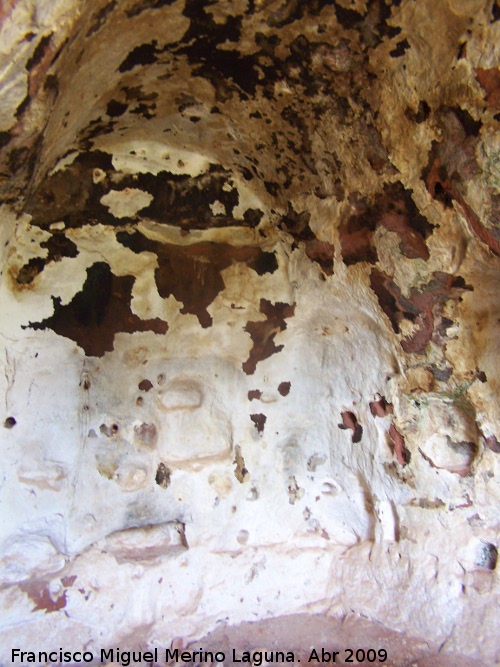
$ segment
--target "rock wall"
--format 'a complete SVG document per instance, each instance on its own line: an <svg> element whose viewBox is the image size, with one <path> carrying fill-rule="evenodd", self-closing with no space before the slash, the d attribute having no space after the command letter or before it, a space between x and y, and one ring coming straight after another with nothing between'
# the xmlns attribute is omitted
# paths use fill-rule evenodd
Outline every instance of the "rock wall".
<svg viewBox="0 0 500 667"><path fill-rule="evenodd" d="M282 649L306 662L312 646L345 649L386 649L388 666L500 665L497 554L499 540L500 250L500 5L490 0L273 0L132 0L104 2L13 0L2 7L0 135L2 272L0 288L2 431L0 641L1 664L26 664L12 657L12 649L90 651L99 663L100 649L199 648Z"/></svg>

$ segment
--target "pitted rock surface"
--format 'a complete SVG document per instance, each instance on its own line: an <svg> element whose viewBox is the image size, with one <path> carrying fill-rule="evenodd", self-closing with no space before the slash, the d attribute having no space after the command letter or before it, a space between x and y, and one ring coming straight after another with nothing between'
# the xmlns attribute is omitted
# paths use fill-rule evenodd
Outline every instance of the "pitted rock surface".
<svg viewBox="0 0 500 667"><path fill-rule="evenodd" d="M500 272L500 8L497 0L110 0L12 1L1 6L0 115L0 309L3 479L0 500L7 511L0 532L0 663L11 664L10 646L81 647L183 645L200 640L248 648L275 632L300 656L299 636L318 637L340 623L352 644L392 641L388 665L492 665L498 663L497 567L500 460L500 307L497 288Z"/></svg>

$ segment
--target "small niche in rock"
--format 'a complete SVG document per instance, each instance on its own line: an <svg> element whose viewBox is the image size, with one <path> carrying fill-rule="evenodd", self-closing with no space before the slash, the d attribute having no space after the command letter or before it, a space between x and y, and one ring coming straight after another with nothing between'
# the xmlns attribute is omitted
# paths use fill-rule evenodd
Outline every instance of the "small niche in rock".
<svg viewBox="0 0 500 667"><path fill-rule="evenodd" d="M30 259L28 263L21 267L16 278L16 280L19 285L26 285L31 284L37 275L43 271L46 262L44 258L37 257Z"/></svg>
<svg viewBox="0 0 500 667"><path fill-rule="evenodd" d="M342 423L337 425L341 430L352 429L352 442L357 443L361 441L363 430L362 426L358 423L357 419L353 412L345 411L341 413Z"/></svg>
<svg viewBox="0 0 500 667"><path fill-rule="evenodd" d="M81 379L80 384L83 390L88 391L90 390L91 386L91 382L90 377L86 374L84 374Z"/></svg>
<svg viewBox="0 0 500 667"><path fill-rule="evenodd" d="M291 387L291 382L287 381L283 382L281 382L278 387L278 391L283 397L288 395L290 391Z"/></svg>
<svg viewBox="0 0 500 667"><path fill-rule="evenodd" d="M171 476L171 472L162 461L158 466L155 478L156 483L161 487L165 489L170 485Z"/></svg>
<svg viewBox="0 0 500 667"><path fill-rule="evenodd" d="M10 416L6 418L4 422L4 428L11 429L15 426L17 422L15 418L11 416Z"/></svg>
<svg viewBox="0 0 500 667"><path fill-rule="evenodd" d="M419 102L418 108L416 112L408 107L405 112L406 117L411 120L418 124L420 124L426 120L429 116L431 111L430 107L424 99Z"/></svg>
<svg viewBox="0 0 500 667"><path fill-rule="evenodd" d="M249 474L245 466L245 462L243 457L241 453L241 448L237 445L235 448L235 457L233 462L236 466L234 473L237 480L241 483L243 483Z"/></svg>
<svg viewBox="0 0 500 667"><path fill-rule="evenodd" d="M153 388L153 385L151 381L147 379L143 379L138 385L138 388L142 391L148 392L149 391Z"/></svg>
<svg viewBox="0 0 500 667"><path fill-rule="evenodd" d="M157 441L158 434L156 426L154 423L142 423L134 427L134 432L135 436L139 443L151 448L154 447Z"/></svg>
<svg viewBox="0 0 500 667"><path fill-rule="evenodd" d="M271 252L263 252L258 255L253 264L252 267L258 275L263 275L269 273L273 273L278 269L278 264L275 253Z"/></svg>
<svg viewBox="0 0 500 667"><path fill-rule="evenodd" d="M254 414L250 415L252 421L253 421L256 428L259 433L263 432L267 418L264 414L258 413L260 414Z"/></svg>
<svg viewBox="0 0 500 667"><path fill-rule="evenodd" d="M490 543L481 541L481 548L478 557L477 561L477 565L486 569L493 570L496 568L498 557L498 552L497 547Z"/></svg>
<svg viewBox="0 0 500 667"><path fill-rule="evenodd" d="M403 437L392 423L389 429L389 435L394 447L394 452L398 461L399 465L406 466L410 462L411 458L411 454L405 445L405 441Z"/></svg>
<svg viewBox="0 0 500 667"><path fill-rule="evenodd" d="M116 100L112 99L108 103L106 111L107 115L111 117L117 117L123 115L129 106Z"/></svg>
<svg viewBox="0 0 500 667"><path fill-rule="evenodd" d="M407 39L404 39L396 44L396 47L392 50L390 51L389 55L394 58L398 58L404 55L406 51L410 48L410 45Z"/></svg>
<svg viewBox="0 0 500 667"><path fill-rule="evenodd" d="M118 432L119 428L117 424L113 424L109 427L105 424L101 424L100 429L99 427L100 432L108 437L110 437L114 436Z"/></svg>
<svg viewBox="0 0 500 667"><path fill-rule="evenodd" d="M482 122L480 120L476 121L467 110L460 107L456 107L452 109L456 116L460 122L467 136L471 136L478 137L482 126Z"/></svg>

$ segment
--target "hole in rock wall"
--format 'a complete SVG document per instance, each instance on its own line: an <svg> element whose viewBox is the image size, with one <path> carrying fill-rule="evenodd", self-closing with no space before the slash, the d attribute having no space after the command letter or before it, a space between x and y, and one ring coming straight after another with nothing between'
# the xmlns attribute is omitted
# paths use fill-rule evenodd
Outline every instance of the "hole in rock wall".
<svg viewBox="0 0 500 667"><path fill-rule="evenodd" d="M3 409L0 550L0 664L44 663L37 651L89 651L94 663L126 664L125 651L136 651L136 665L157 649L156 663L207 661L192 652L220 650L227 663L322 662L428 666L489 666L498 663L498 571L500 476L500 370L498 278L500 270L499 9L491 0L334 0L136 0L44 3L40 0L11 0L0 11L2 66L0 70L0 396Z"/></svg>

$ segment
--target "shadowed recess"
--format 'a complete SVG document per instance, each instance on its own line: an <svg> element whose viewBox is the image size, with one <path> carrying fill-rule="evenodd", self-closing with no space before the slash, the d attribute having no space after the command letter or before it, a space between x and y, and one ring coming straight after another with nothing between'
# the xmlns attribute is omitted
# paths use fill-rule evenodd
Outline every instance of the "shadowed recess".
<svg viewBox="0 0 500 667"><path fill-rule="evenodd" d="M103 356L105 352L113 350L115 334L119 332L131 333L142 331L152 331L159 334L166 334L169 325L159 318L144 320L132 313L130 306L132 289L135 280L133 276L115 276L107 263L97 262L87 269L87 278L81 291L75 295L69 304L61 306L61 299L53 297L54 315L40 322L29 324L29 328L36 330L52 329L56 334L69 338L82 348L87 356Z"/></svg>
<svg viewBox="0 0 500 667"><path fill-rule="evenodd" d="M117 232L117 240L137 254L146 251L157 254L159 266L155 271L155 279L159 295L164 299L172 295L184 305L180 312L196 315L202 327L206 328L212 326L212 318L207 311L208 307L225 287L221 272L235 262L243 262L258 274L273 273L278 266L275 254L264 251L257 247L251 246L238 247L223 243L204 242L183 246L167 243L161 243L149 239L139 232Z"/></svg>

